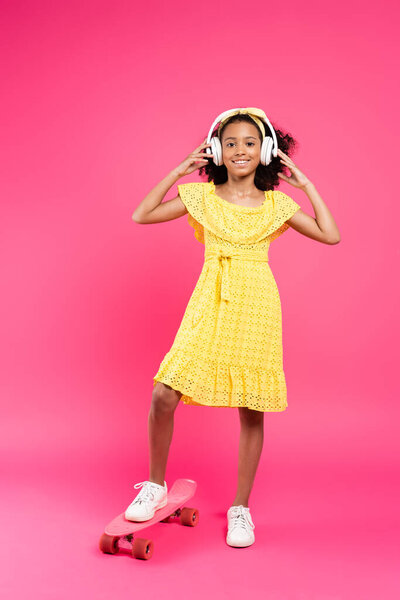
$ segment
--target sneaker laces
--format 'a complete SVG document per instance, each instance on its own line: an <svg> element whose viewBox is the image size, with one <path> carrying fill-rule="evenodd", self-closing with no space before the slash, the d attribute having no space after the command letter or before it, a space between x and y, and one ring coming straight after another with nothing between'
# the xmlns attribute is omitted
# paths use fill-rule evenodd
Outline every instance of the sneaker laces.
<svg viewBox="0 0 400 600"><path fill-rule="evenodd" d="M231 529L238 528L242 528L247 530L249 526L254 530L255 527L250 516L250 512L245 510L245 507L241 506L235 506L233 511L232 510L230 514L234 521Z"/></svg>
<svg viewBox="0 0 400 600"><path fill-rule="evenodd" d="M154 500L154 496L156 489L152 482L148 481L144 481L138 483L133 486L137 489L141 487L143 488L139 493L138 497L134 501L134 503L140 503L149 501Z"/></svg>

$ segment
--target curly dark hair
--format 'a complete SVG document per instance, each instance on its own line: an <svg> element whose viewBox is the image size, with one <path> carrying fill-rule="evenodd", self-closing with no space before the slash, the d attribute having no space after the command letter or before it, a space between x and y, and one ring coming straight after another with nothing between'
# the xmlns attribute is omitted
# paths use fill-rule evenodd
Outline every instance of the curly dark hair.
<svg viewBox="0 0 400 600"><path fill-rule="evenodd" d="M256 167L254 182L256 187L263 191L267 191L272 190L279 185L282 180L278 177L277 173L282 171L283 168L279 156L273 158L268 166L260 164ZM210 156L208 163L202 166L199 170L199 176L204 174L208 177L208 182L213 181L216 185L224 183L228 180L226 165L216 166ZM296 140L288 133L283 132L279 127L278 129L270 119L271 124L275 130L278 146L284 153L291 157L298 144ZM225 122L220 132L220 139L225 128L229 123L239 121L246 121L255 125L254 121L248 114L239 114L233 116ZM256 126L261 144L263 139L260 129ZM268 126L265 124L266 131L267 135L270 135Z"/></svg>

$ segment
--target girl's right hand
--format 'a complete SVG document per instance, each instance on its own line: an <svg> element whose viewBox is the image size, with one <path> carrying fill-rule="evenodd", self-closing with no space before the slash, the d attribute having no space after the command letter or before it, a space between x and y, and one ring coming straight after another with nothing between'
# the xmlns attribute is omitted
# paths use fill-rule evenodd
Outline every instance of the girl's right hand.
<svg viewBox="0 0 400 600"><path fill-rule="evenodd" d="M203 158L206 157L212 158L213 154L207 154L204 150L204 152L200 151L211 145L206 143L207 138L205 138L205 141L200 145L181 162L174 170L180 178L189 174L205 165L208 161L208 158Z"/></svg>

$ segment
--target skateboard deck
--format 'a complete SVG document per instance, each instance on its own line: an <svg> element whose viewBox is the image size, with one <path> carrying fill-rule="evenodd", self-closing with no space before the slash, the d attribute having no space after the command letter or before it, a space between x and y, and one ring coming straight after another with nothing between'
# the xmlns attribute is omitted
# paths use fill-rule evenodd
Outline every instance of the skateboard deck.
<svg viewBox="0 0 400 600"><path fill-rule="evenodd" d="M154 545L151 539L134 537L134 534L141 530L149 527L160 522L169 522L172 517L180 517L180 521L183 525L195 527L199 521L199 511L194 508L182 507L195 493L197 487L197 483L190 479L177 479L168 492L166 506L155 511L154 517L147 521L130 521L125 518L125 511L117 516L106 526L103 534L100 539L99 546L104 553L115 554L123 547L130 549L132 554L135 558L148 559L153 555Z"/></svg>

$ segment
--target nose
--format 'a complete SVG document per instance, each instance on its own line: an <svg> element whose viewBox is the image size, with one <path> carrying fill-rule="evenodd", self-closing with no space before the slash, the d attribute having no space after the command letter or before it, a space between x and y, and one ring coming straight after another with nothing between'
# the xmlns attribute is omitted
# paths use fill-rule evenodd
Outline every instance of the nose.
<svg viewBox="0 0 400 600"><path fill-rule="evenodd" d="M237 142L236 150L235 154L239 155L243 154L247 151L246 142L244 141L242 142Z"/></svg>
<svg viewBox="0 0 400 600"><path fill-rule="evenodd" d="M243 155L245 152L244 153L244 148L239 144L237 147L235 154L235 156Z"/></svg>

